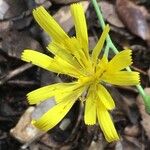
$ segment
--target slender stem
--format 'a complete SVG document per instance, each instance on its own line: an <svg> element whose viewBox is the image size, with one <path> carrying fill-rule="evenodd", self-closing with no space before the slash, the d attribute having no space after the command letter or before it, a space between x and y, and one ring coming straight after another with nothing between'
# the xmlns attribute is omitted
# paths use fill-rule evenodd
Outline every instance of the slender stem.
<svg viewBox="0 0 150 150"><path fill-rule="evenodd" d="M141 85L138 85L136 86L138 90L139 90L142 97L145 98L146 94L144 90Z"/></svg>
<svg viewBox="0 0 150 150"><path fill-rule="evenodd" d="M119 53L119 52L116 47L112 42L110 38L111 44L110 46L111 48L115 54Z"/></svg>
<svg viewBox="0 0 150 150"><path fill-rule="evenodd" d="M98 19L99 22L102 28L103 30L105 26L105 23L101 12L97 2L96 0L91 0L96 12Z"/></svg>
<svg viewBox="0 0 150 150"><path fill-rule="evenodd" d="M145 104L148 112L150 113L150 96L147 94L145 92L141 85L140 84L136 86L140 94L143 98ZM105 26L105 24L104 20L102 14L102 13L100 9L96 0L91 0L92 3L95 9L98 19L99 23L102 28L103 30ZM107 56L108 56L109 50L110 49L112 49L115 54L119 53L119 52L116 47L113 43L109 35L108 36L106 40L107 42L105 50L107 50L103 53ZM131 71L131 70L128 66L126 69L127 71Z"/></svg>

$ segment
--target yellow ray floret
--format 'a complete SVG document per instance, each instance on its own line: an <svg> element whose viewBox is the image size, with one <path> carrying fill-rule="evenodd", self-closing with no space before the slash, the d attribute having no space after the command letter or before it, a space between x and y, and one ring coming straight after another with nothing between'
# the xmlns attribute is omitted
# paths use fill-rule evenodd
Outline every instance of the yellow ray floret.
<svg viewBox="0 0 150 150"><path fill-rule="evenodd" d="M84 118L85 124L90 125L94 125L96 122L96 97L94 91L96 90L92 89L93 87L94 86L90 87L90 89L89 89L85 103L85 107Z"/></svg>
<svg viewBox="0 0 150 150"><path fill-rule="evenodd" d="M45 9L43 6L41 6L39 7L34 10L33 11L33 15L35 19L42 28L47 32L49 36L53 38L53 40L57 41L58 42L62 42L62 38L64 41L64 39L69 38L67 34L65 32L54 19Z"/></svg>
<svg viewBox="0 0 150 150"><path fill-rule="evenodd" d="M58 104L60 101L60 99L56 98L58 95L61 95L61 98L63 94L65 97L67 93L68 94L79 87L80 86L76 83L78 82L72 82L70 83L58 83L46 86L33 91L27 94L27 97L29 104L34 105L32 104L37 104L49 98L54 97L55 97L55 100Z"/></svg>
<svg viewBox="0 0 150 150"><path fill-rule="evenodd" d="M84 51L83 51L81 46L78 40L74 37L71 38L66 40L65 43L66 49L67 47L69 51L70 50L72 55L76 58L82 67L86 67L87 65L88 63L89 65L89 60L88 62L85 54Z"/></svg>
<svg viewBox="0 0 150 150"><path fill-rule="evenodd" d="M89 58L88 45L88 40L87 27L85 17L83 8L81 4L74 4L72 5L71 6L71 11L75 26L76 34L76 36L79 41L79 43L84 52L86 57Z"/></svg>
<svg viewBox="0 0 150 150"><path fill-rule="evenodd" d="M115 72L115 71L119 71L123 69L124 69L132 64L132 58L131 57L132 51L128 49L124 50L115 55L110 61L108 66L107 70Z"/></svg>
<svg viewBox="0 0 150 150"><path fill-rule="evenodd" d="M24 51L21 56L21 59L27 62L29 62L42 68L47 70L55 72L59 72L60 70L59 66L55 63L54 59L46 55L36 51L32 50L24 50Z"/></svg>
<svg viewBox="0 0 150 150"><path fill-rule="evenodd" d="M54 58L56 65L57 63L60 69L59 73L64 74L66 74L73 77L78 78L79 78L79 77L84 75L82 72L72 65L70 64L65 60L58 56L55 56Z"/></svg>
<svg viewBox="0 0 150 150"><path fill-rule="evenodd" d="M75 102L76 100L81 94L83 92L83 88L82 88L79 90L75 91L71 93L66 97L63 98L60 103L59 103L54 107L52 108L41 117L40 119L36 120L33 121L34 125L44 131L48 131L49 130L55 126L61 121L71 108Z"/></svg>
<svg viewBox="0 0 150 150"><path fill-rule="evenodd" d="M55 107L52 108L47 112L39 119L36 122L34 119L33 123L36 127L44 131L47 131L51 129L59 123L64 117L68 112L72 106L75 102L76 101L71 100L73 101L67 100L65 100L63 101L55 106Z"/></svg>
<svg viewBox="0 0 150 150"><path fill-rule="evenodd" d="M24 50L24 52L22 54L21 59L27 62L31 62L33 64L38 66L42 68L56 73L67 74L76 78L77 78L82 75L80 71L79 71L73 66L67 62L63 59L59 58L61 57L56 56L53 58L50 57L46 55L36 51L32 50ZM65 69L62 69L63 68Z"/></svg>
<svg viewBox="0 0 150 150"><path fill-rule="evenodd" d="M67 48L62 45L58 43L53 41L54 42L52 42L48 45L47 49L55 55L59 56L60 57L65 60L76 68L81 69L81 66L77 60L71 53Z"/></svg>
<svg viewBox="0 0 150 150"><path fill-rule="evenodd" d="M100 37L99 41L98 42L93 50L92 55L92 60L95 65L97 63L98 57L103 47L105 41L107 37L109 30L110 30L109 25L106 25L102 34Z"/></svg>
<svg viewBox="0 0 150 150"><path fill-rule="evenodd" d="M119 137L117 133L111 118L108 112L104 106L100 101L97 101L97 111L98 121L102 130L107 141L110 142L119 140Z"/></svg>
<svg viewBox="0 0 150 150"><path fill-rule="evenodd" d="M140 81L139 77L139 73L137 72L130 72L124 71L121 71L117 72L107 73L107 72L103 74L103 76L101 78L102 80L108 83L116 85L127 85L125 86L134 85L138 85L139 83L139 79Z"/></svg>
<svg viewBox="0 0 150 150"><path fill-rule="evenodd" d="M99 75L101 77L103 72L106 70L108 64L108 60L106 56L103 56L101 60L97 60L99 61L97 65L96 66L96 74L94 74L98 77Z"/></svg>
<svg viewBox="0 0 150 150"><path fill-rule="evenodd" d="M98 86L97 84L97 93L100 101L102 102L106 109L111 110L115 108L115 104L111 96L107 90L106 91L105 87L99 84Z"/></svg>

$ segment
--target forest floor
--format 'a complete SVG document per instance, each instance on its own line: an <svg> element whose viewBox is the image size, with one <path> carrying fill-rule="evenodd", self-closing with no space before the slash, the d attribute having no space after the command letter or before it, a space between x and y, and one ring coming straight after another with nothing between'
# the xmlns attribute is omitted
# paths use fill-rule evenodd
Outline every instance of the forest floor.
<svg viewBox="0 0 150 150"><path fill-rule="evenodd" d="M69 7L70 3L77 2L77 0L0 0L0 150L49 150L53 149L68 150L150 150L150 115L146 112L143 101L136 87L112 86L109 87L111 94L112 94L116 104L116 109L111 112L116 128L120 136L120 141L109 143L106 141L98 125L92 126L86 126L83 119L83 108L80 102L76 102L71 110L62 122L53 129L47 133L44 133L31 126L31 113L35 108L34 106L30 107L26 99L26 94L33 90L46 85L58 82L61 80L68 83L71 79L66 76L54 74L30 64L24 62L19 58L24 49L33 49L48 54L46 47L50 40L46 33L37 25L32 15L32 10L36 7L43 5L60 24L64 29L71 36L75 35L74 27L70 13ZM110 34L111 38L116 46L120 51L128 47L133 50L133 62L131 69L140 73L141 80L141 84L145 91L150 94L150 4L149 0L99 0L98 3L103 13L105 21L109 24L111 29ZM100 28L95 11L90 1L81 1L85 11L88 28L89 40L89 46L91 50L94 47L103 30ZM112 58L114 55L111 50L108 58Z"/></svg>

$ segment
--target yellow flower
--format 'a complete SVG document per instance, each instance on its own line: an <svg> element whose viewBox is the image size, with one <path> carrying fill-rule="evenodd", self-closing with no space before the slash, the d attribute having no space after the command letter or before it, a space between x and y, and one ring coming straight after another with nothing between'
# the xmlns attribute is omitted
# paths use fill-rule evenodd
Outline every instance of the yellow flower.
<svg viewBox="0 0 150 150"><path fill-rule="evenodd" d="M54 97L57 104L47 112L39 119L34 121L34 125L42 130L47 131L52 128L59 123L68 112L76 101L84 97L86 91L85 103L85 107L84 120L87 125L94 125L97 119L107 141L111 142L119 139L118 135L108 111L114 109L115 105L113 99L104 86L106 82L107 83L118 85L135 85L139 84L139 74L136 72L131 72L123 71L125 68L132 64L131 50L124 50L114 56L112 60L108 61L108 59L104 56L99 60L99 55L103 47L104 43L109 31L109 26L107 25L104 30L97 44L93 50L91 55L89 54L88 43L88 38L86 22L84 12L82 6L79 4L72 4L71 7L71 11L75 25L76 37L69 37L53 18L48 13L42 6L34 10L33 13L35 19L38 23L48 34L52 38L52 42L48 45L47 49L54 54L53 58L41 53L31 50L24 50L22 56L22 60L29 62L48 70L60 74L65 74L69 76L74 77L76 80L70 83L58 83L50 85L43 87L31 92L27 96L28 100L30 104L38 104L47 99L51 97Z"/></svg>

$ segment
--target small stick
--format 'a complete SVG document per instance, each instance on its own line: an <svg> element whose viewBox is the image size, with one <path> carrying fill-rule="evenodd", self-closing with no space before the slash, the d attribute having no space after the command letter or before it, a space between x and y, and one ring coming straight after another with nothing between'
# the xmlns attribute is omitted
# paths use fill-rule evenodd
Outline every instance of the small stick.
<svg viewBox="0 0 150 150"><path fill-rule="evenodd" d="M0 77L0 85L2 85L9 80L19 74L23 72L32 67L33 67L33 65L28 63L29 64L25 64L18 68L12 71L8 72L8 74L6 76Z"/></svg>
<svg viewBox="0 0 150 150"><path fill-rule="evenodd" d="M132 66L130 66L133 70L137 71L144 75L146 75L148 74L144 71L136 67Z"/></svg>
<svg viewBox="0 0 150 150"><path fill-rule="evenodd" d="M7 84L11 85L24 86L34 86L38 85L36 82L32 81L18 80L11 80L7 81Z"/></svg>

